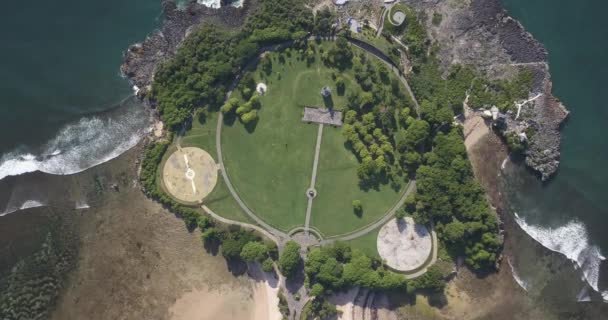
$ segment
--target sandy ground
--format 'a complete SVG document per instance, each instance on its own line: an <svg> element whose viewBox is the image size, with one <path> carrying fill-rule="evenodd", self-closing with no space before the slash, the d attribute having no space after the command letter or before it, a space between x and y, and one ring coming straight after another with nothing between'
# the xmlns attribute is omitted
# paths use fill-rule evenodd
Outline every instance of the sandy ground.
<svg viewBox="0 0 608 320"><path fill-rule="evenodd" d="M464 129L465 145L468 151L479 142L481 138L490 133L490 128L486 122L481 116L477 115L472 115L466 119L464 123Z"/></svg>
<svg viewBox="0 0 608 320"><path fill-rule="evenodd" d="M243 269L228 265L222 257L209 254L204 249L200 239L200 232L188 232L182 221L156 203L146 198L134 183L137 149L115 160L59 182L68 183L74 188L87 189L89 208L73 215L79 238L78 266L70 275L51 318L60 320L81 319L239 319L268 320L264 318L248 317L261 302L271 300L262 295L257 282L246 275ZM96 181L103 181L103 185L118 184L118 191L107 187L100 195L91 186ZM18 212L14 217L18 220L22 212Z"/></svg>
<svg viewBox="0 0 608 320"><path fill-rule="evenodd" d="M383 226L380 231L377 240L377 248L380 255L387 265L394 269L402 271L409 271L414 270L422 266L427 260L432 251L432 241L431 236L427 229L422 225L416 224L410 216L403 219L393 219Z"/></svg>
<svg viewBox="0 0 608 320"><path fill-rule="evenodd" d="M218 175L218 167L211 155L205 151L201 149L193 147L186 147L177 150L169 156L163 167L163 179L164 185L168 192L176 198L183 201L191 203L202 201L213 189L217 183Z"/></svg>
<svg viewBox="0 0 608 320"><path fill-rule="evenodd" d="M355 300L358 294L360 289L357 287L344 292L341 292L330 297L329 301L334 304L341 313L338 318L340 320L354 320L355 307Z"/></svg>
<svg viewBox="0 0 608 320"><path fill-rule="evenodd" d="M256 263L257 264L250 264L249 267L248 273L254 282L253 286L254 290L254 301L253 316L252 320L281 320L282 316L278 306L279 302L278 293L279 295L280 281L277 275L273 273L262 272L260 265ZM246 318L233 318L236 319L248 319Z"/></svg>

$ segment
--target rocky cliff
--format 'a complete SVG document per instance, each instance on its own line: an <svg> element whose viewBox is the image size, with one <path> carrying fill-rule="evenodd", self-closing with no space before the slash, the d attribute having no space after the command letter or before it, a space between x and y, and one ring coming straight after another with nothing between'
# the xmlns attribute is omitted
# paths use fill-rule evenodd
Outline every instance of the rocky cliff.
<svg viewBox="0 0 608 320"><path fill-rule="evenodd" d="M182 8L178 8L174 0L162 0L163 22L160 28L150 35L141 43L137 43L130 46L124 55L124 61L121 67L122 72L137 88L138 96L143 97L150 88L156 68L162 62L174 56L179 45L191 30L204 22L211 22L229 28L236 28L241 26L246 16L255 6L255 1L250 0L245 2L243 7L237 8L230 6L225 6L218 9L209 8L192 0Z"/></svg>
<svg viewBox="0 0 608 320"><path fill-rule="evenodd" d="M506 119L503 133L511 133L528 140L528 146L525 152L526 164L540 175L543 180L549 179L558 169L560 154L560 127L569 114L566 108L553 96L546 49L531 34L525 31L521 24L509 16L502 6L499 0L404 0L410 5L426 16L427 26L432 40L441 44L439 56L446 71L451 64L460 63L474 66L493 78L504 78L524 69L532 71L534 76L531 98L538 97L522 105L520 113L509 112L500 116ZM443 17L441 24L437 25L432 24L430 17L439 12ZM535 133L530 137L525 136L526 131Z"/></svg>

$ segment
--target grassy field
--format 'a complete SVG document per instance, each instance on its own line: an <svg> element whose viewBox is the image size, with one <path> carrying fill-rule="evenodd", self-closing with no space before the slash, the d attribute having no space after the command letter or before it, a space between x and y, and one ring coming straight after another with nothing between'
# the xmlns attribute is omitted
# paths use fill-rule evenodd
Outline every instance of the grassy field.
<svg viewBox="0 0 608 320"><path fill-rule="evenodd" d="M318 194L314 201L311 220L311 224L318 228L327 236L343 234L363 227L375 221L386 213L399 199L399 190L394 190L388 185L381 185L378 190L362 190L359 186L359 180L357 173L359 162L353 153L344 146L344 139L340 129L325 126L319 163L316 187ZM363 205L363 212L361 216L355 215L352 204L352 200L360 200ZM401 190L404 184L400 184Z"/></svg>
<svg viewBox="0 0 608 320"><path fill-rule="evenodd" d="M205 150L218 162L215 140L216 137L215 132L217 121L217 113L210 113L202 124L198 119L193 119L192 128L186 132L184 136L181 140L181 147L197 147ZM238 221L251 223L252 221L242 210L231 195L225 184L223 179L220 174L216 185L212 192L204 199L203 203L216 213L226 218ZM165 159L169 157L172 152L176 150L175 146L172 146L165 155ZM199 207L200 212L205 213Z"/></svg>
<svg viewBox="0 0 608 320"><path fill-rule="evenodd" d="M314 156L317 129L317 125L301 123L301 119L304 105L312 105L316 103L315 98L306 95L319 95L322 86L326 85L325 77L331 77L327 72L317 72L316 65L307 66L306 62L296 60L295 55L287 57L284 64L279 63L277 54L272 52L273 64L272 75L267 75L261 71L253 73L257 81L262 81L267 84L268 92L260 99L262 106L259 112L259 121L254 130L248 130L238 121L231 124L224 124L222 134L222 145L226 169L232 183L245 203L260 217L274 226L285 231L304 224L307 201L305 193L309 186Z"/></svg>
<svg viewBox="0 0 608 320"><path fill-rule="evenodd" d="M380 229L379 227L371 232L362 237L349 241L348 242L351 246L353 248L359 249L368 255L372 257L380 258L377 248L377 240Z"/></svg>
<svg viewBox="0 0 608 320"><path fill-rule="evenodd" d="M326 85L332 88L333 104L336 109L341 109L346 105L345 97L351 88L357 88L351 69L341 72L327 67L321 62L319 48L328 49L331 43L316 44L317 51L314 61L306 61L296 49L281 53L276 52L267 54L272 62L272 72L268 74L259 68L253 72L256 82L264 82L269 90L260 99L262 106L259 112L259 120L254 128L246 128L238 121L225 123L222 130L222 144L225 166L232 183L242 199L257 215L274 226L285 231L304 224L307 202L305 192L310 184L318 125L301 123L301 119L304 106L325 106L319 90ZM316 187L319 194L313 203L311 225L327 236L343 234L363 227L383 216L398 199L400 190L393 190L389 185L381 186L379 190L361 191L356 172L359 162L352 152L345 148L341 129L326 126L324 130ZM353 213L352 203L354 199L362 200L364 211L360 217ZM334 79L338 75L345 79L346 89L344 93L338 94ZM241 97L236 90L234 97Z"/></svg>

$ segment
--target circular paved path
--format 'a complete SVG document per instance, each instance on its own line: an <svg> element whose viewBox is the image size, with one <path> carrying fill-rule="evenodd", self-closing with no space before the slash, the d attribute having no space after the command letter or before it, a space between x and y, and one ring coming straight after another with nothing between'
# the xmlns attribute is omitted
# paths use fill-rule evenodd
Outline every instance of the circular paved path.
<svg viewBox="0 0 608 320"><path fill-rule="evenodd" d="M200 202L212 191L216 184L218 176L217 170L217 166L210 154L201 149L192 147L186 148L179 148L168 158L163 167L162 174L164 186L171 195L179 200L190 203Z"/></svg>
<svg viewBox="0 0 608 320"><path fill-rule="evenodd" d="M398 271L407 272L416 270L425 265L431 255L433 245L431 235L425 226L416 224L412 218L408 217L404 219L394 219L382 227L377 238L377 251L388 266Z"/></svg>

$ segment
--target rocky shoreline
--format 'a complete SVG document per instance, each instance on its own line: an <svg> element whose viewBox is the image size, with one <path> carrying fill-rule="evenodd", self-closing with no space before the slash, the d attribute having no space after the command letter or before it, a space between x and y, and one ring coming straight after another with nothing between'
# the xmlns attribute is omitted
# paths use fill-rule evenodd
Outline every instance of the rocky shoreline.
<svg viewBox="0 0 608 320"><path fill-rule="evenodd" d="M139 98L143 98L150 89L157 66L161 63L173 57L181 43L192 29L204 22L210 22L228 28L236 28L241 26L248 13L255 8L256 4L254 0L245 1L242 7L224 6L218 9L209 8L192 0L182 8L178 8L175 0L162 0L163 20L161 27L150 35L142 42L131 45L125 53L121 71L124 76L130 81Z"/></svg>
<svg viewBox="0 0 608 320"><path fill-rule="evenodd" d="M517 21L509 16L499 0L471 0L468 5L453 1L433 0L429 1L408 0L404 1L428 17L440 12L444 18L439 26L432 24L431 19L426 19L431 40L442 44L439 54L441 62L445 69L455 63L472 65L495 79L509 77L521 70L530 70L534 75L531 98L540 95L536 100L526 102L521 108L521 113L508 112L499 116L505 120L506 125L501 129L503 136L514 134L529 144L524 154L526 165L538 174L543 181L547 180L557 172L560 159L560 127L570 114L564 105L552 95L552 84L550 76L546 49ZM527 137L525 132L534 132L533 136ZM471 106L477 108L483 106Z"/></svg>

